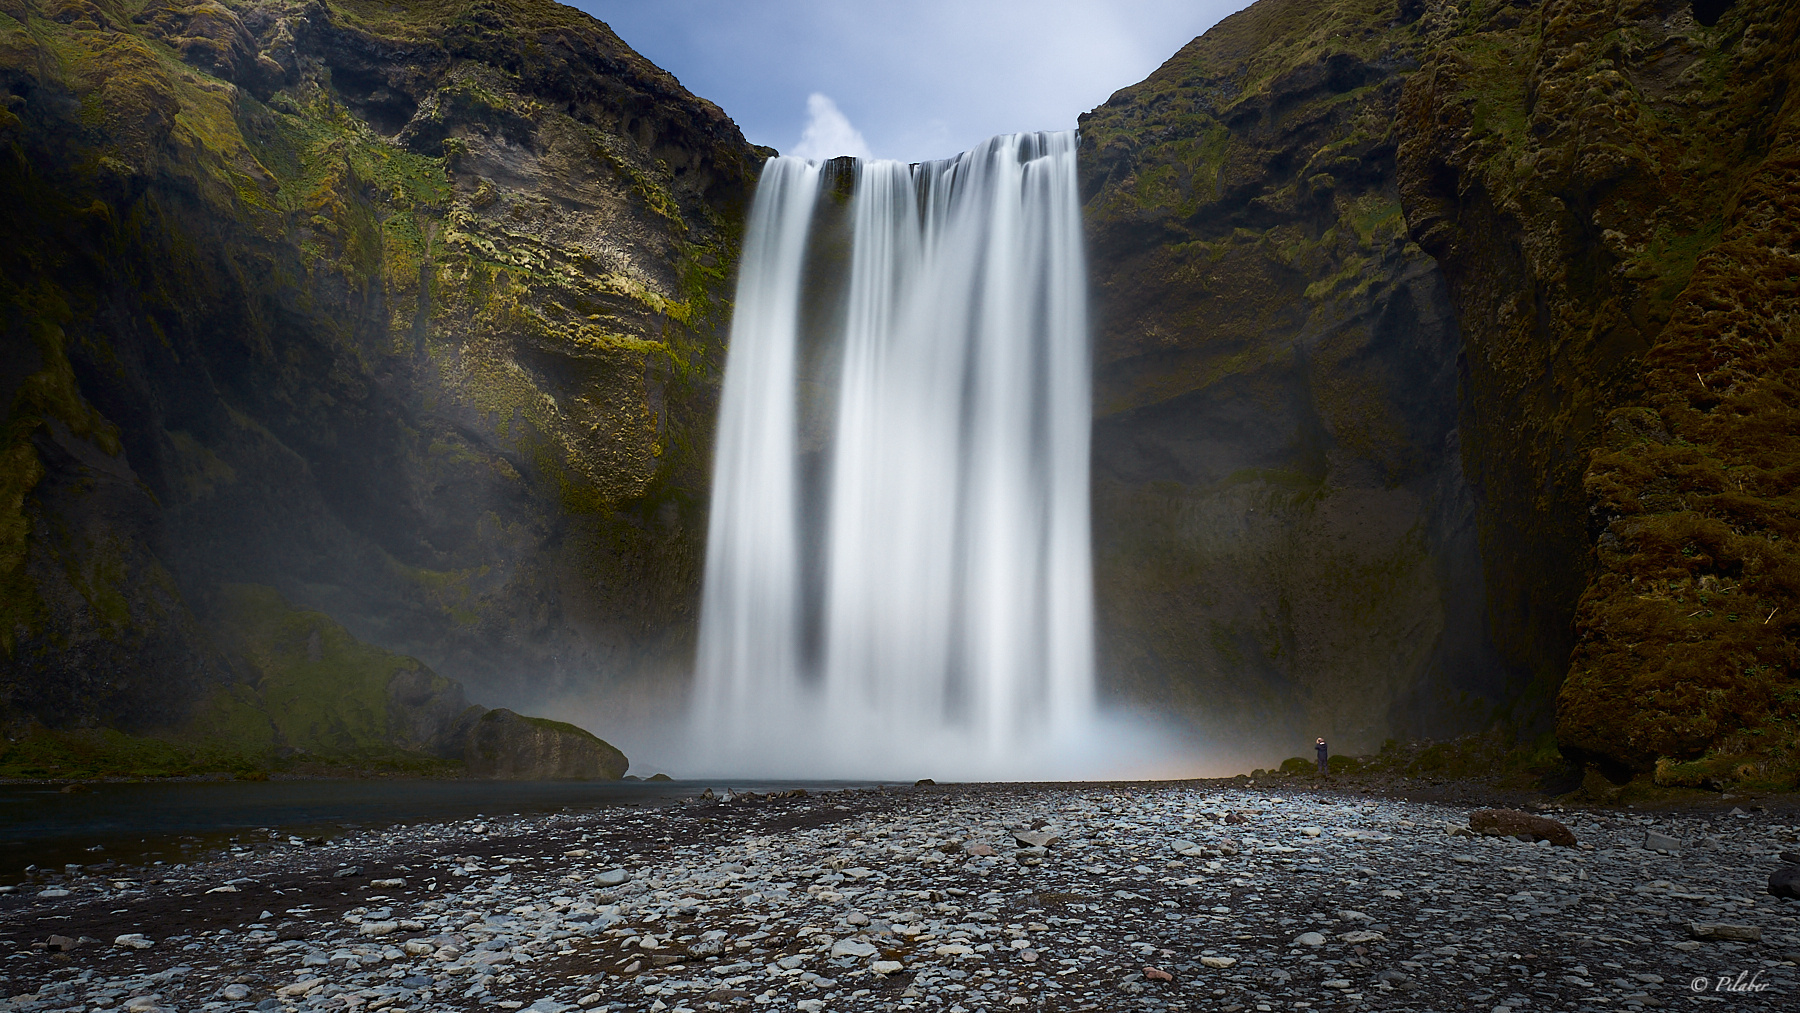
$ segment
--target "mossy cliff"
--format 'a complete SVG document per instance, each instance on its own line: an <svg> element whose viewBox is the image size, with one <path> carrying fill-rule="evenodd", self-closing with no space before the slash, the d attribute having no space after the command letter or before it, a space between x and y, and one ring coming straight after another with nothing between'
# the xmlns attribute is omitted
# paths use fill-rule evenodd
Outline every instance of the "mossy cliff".
<svg viewBox="0 0 1800 1013"><path fill-rule="evenodd" d="M1800 768L1799 600L1791 330L1800 281L1794 238L1800 219L1799 9L1788 3L1577 0L1261 0L1084 119L1084 176L1097 284L1096 532L1105 669L1118 691L1292 740L1323 732L1352 750L1372 748L1384 733L1448 735L1493 720L1517 733L1553 729L1562 751L1615 777L1653 769L1668 783L1791 783Z"/></svg>
<svg viewBox="0 0 1800 1013"><path fill-rule="evenodd" d="M724 114L633 53L598 21L547 0L421 0L411 3L117 0L0 0L0 401L8 405L0 477L0 718L54 728L178 729L246 680L228 645L234 584L264 585L379 648L412 656L484 698L531 704L596 679L618 698L682 668L692 635L724 302L748 190L761 158Z"/></svg>
<svg viewBox="0 0 1800 1013"><path fill-rule="evenodd" d="M1374 751L1385 739L1479 727L1520 693L1486 637L1483 568L1458 431L1457 372L1461 333L1441 271L1409 235L1399 190L1394 119L1427 40L1392 0L1263 0L1196 39L1152 76L1083 118L1081 158L1096 302L1095 538L1103 674L1116 694L1164 705L1201 723L1215 743L1283 749L1322 733L1345 752Z"/></svg>
<svg viewBox="0 0 1800 1013"><path fill-rule="evenodd" d="M270 587L232 584L218 590L219 609L209 630L234 678L211 688L180 726L132 736L111 728L50 729L39 724L0 742L0 777L152 776L226 774L255 778L275 773L464 776L523 779L620 778L627 768L626 758L609 744L573 725L468 704L461 686L412 659L364 644L323 613L295 609Z"/></svg>
<svg viewBox="0 0 1800 1013"><path fill-rule="evenodd" d="M1556 735L1565 752L1619 775L1656 766L1678 783L1692 764L1754 782L1791 783L1800 766L1800 683L1795 677L1800 581L1794 477L1800 467L1793 322L1800 292L1800 89L1800 9L1786 2L1561 1L1433 7L1427 17L1439 42L1407 89L1400 120L1403 191L1411 231L1441 263L1463 322L1467 364L1461 424L1470 474L1479 490L1497 639L1554 685L1559 680Z"/></svg>

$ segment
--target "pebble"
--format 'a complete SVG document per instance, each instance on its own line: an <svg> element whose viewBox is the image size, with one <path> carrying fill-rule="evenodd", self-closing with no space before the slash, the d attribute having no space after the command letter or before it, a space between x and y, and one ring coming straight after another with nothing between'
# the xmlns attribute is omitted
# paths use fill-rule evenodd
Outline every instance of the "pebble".
<svg viewBox="0 0 1800 1013"><path fill-rule="evenodd" d="M327 883L340 866L387 877L333 885L354 898L328 912L285 898L257 921L197 935L70 949L60 970L0 967L1 992L42 997L4 1010L109 1009L148 996L149 1008L400 1013L485 1008L547 1012L729 1009L970 1013L1013 1007L1102 1011L1488 1009L1535 1013L1689 1002L1692 977L1756 969L1772 995L1793 995L1800 906L1763 892L1774 852L1793 845L1796 829L1763 816L1729 820L1603 812L1563 814L1582 844L1554 849L1503 836L1449 836L1472 815L1452 807L1370 798L1171 784L881 792L851 791L765 801L744 793L662 811L590 813L361 832L314 853ZM1716 838L1719 846L1663 855L1641 846L1651 830L1682 840ZM205 869L211 884L253 882L223 862ZM80 934L79 912L67 900L40 906L70 915L66 932ZM73 977L81 962L116 954L89 978ZM22 891L7 910L40 902Z"/></svg>

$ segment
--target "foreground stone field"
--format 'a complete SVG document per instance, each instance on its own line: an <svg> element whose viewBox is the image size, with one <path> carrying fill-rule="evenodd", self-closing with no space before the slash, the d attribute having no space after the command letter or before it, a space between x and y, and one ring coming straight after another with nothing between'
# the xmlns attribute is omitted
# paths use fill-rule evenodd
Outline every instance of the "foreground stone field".
<svg viewBox="0 0 1800 1013"><path fill-rule="evenodd" d="M1294 1010L1585 1010L1665 1006L1794 1009L1800 944L1800 904L1766 896L1765 880L1800 833L1789 811L1656 813L1550 811L1580 837L1577 848L1451 834L1469 808L1302 790L1157 785L950 786L769 797L361 832L315 848L284 836L195 863L39 878L0 900L0 1010L630 1010ZM1736 925L1713 934L1761 935L1759 942L1696 938L1691 923ZM1651 830L1685 845L1668 855L1643 848Z"/></svg>

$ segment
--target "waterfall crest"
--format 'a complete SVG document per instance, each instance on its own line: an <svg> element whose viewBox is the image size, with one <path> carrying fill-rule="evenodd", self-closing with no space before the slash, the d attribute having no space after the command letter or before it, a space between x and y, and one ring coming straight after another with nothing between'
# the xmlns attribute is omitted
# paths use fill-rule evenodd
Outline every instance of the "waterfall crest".
<svg viewBox="0 0 1800 1013"><path fill-rule="evenodd" d="M928 771L959 776L1047 776L1051 759L1091 718L1094 705L1088 473L1090 394L1086 293L1073 132L1000 136L955 159L931 163L771 160L765 168L749 220L721 406L695 686L696 759L715 773L886 776Z"/></svg>

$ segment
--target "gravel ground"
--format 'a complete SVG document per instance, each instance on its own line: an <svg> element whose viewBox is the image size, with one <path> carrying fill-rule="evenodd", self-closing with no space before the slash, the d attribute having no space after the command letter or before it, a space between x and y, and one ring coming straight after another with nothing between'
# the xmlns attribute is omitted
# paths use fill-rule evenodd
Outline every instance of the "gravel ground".
<svg viewBox="0 0 1800 1013"><path fill-rule="evenodd" d="M725 798L672 806L365 831L319 846L281 837L185 865L68 869L0 896L0 1009L17 1010L653 1010L1301 1010L1597 1010L1653 1006L1799 1009L1800 903L1768 897L1764 881L1800 837L1793 809L1664 813L1546 810L1580 836L1577 848L1456 834L1472 807L1300 788L1176 784L948 786Z"/></svg>

